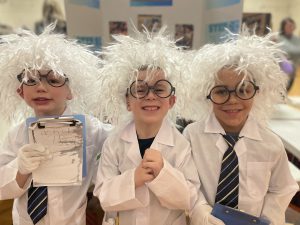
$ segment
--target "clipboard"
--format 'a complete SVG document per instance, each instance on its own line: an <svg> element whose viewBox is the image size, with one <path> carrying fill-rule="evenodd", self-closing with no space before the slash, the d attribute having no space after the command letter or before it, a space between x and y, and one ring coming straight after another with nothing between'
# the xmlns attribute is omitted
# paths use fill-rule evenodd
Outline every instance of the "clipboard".
<svg viewBox="0 0 300 225"><path fill-rule="evenodd" d="M236 209L216 203L214 206L211 214L225 223L225 225L268 225L271 223L270 222L263 218L257 217L246 213Z"/></svg>
<svg viewBox="0 0 300 225"><path fill-rule="evenodd" d="M38 118L27 118L28 130L28 135L29 143L35 143L42 144L48 152L48 158L42 161L38 169L32 172L33 182L33 186L64 186L81 185L83 176L86 175L86 153L85 148L86 144L85 129L85 121L83 115L73 115L69 116L54 117Z"/></svg>

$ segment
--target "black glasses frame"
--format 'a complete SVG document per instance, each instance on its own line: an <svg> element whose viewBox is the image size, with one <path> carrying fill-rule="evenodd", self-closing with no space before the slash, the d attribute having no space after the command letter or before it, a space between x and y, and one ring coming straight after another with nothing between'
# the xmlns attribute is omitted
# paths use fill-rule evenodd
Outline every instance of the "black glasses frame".
<svg viewBox="0 0 300 225"><path fill-rule="evenodd" d="M210 100L215 104L220 105L224 104L229 101L230 97L231 97L231 93L235 93L235 94L239 99L244 100L248 100L254 97L256 93L259 89L259 85L258 87L254 82L250 81L246 81L252 84L254 88L254 91L253 95L248 98L244 98L240 97L238 93L237 92L237 88L239 84L235 87L236 88L231 90L229 89L225 86L221 85L216 86L212 88L209 94L206 98ZM211 96L213 91L216 88L220 88L218 87L222 87L228 92L228 96L227 98L224 102L220 103L215 102L212 98Z"/></svg>
<svg viewBox="0 0 300 225"><path fill-rule="evenodd" d="M156 81L154 85L153 86L149 86L148 83L142 80L138 80L133 82L127 90L126 96L128 96L129 92L134 98L140 99L145 98L149 93L151 89L153 93L160 98L166 98L170 97L170 96L175 94L175 88L168 80L162 79L157 81ZM155 87L157 84L158 83L162 81L163 81L167 82L170 85L171 89L169 95L167 96L162 97L157 94L156 91ZM145 95L141 97L139 97L135 96L135 93L132 93L132 86L137 84L135 83L138 82L142 82L146 85L148 89Z"/></svg>
<svg viewBox="0 0 300 225"><path fill-rule="evenodd" d="M62 87L65 83L69 81L68 77L64 74L64 76L65 80L64 80L63 84L57 85L58 86L51 84L51 83L48 79L48 75L52 72L54 71L50 70L46 73L48 74L41 74L40 71L37 71L39 75L39 79L38 79L41 83L41 79L44 78L45 78L48 84L53 87ZM19 75L18 73L17 78L19 82L26 85L27 86L34 86L38 84L38 82L33 83L31 84L24 82L23 77L24 79L24 74L25 70L23 70Z"/></svg>

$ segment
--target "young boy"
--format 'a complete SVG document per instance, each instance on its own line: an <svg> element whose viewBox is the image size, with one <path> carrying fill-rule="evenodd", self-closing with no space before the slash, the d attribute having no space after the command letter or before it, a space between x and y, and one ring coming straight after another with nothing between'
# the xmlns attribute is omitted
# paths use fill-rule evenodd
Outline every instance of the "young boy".
<svg viewBox="0 0 300 225"><path fill-rule="evenodd" d="M100 200L101 205L106 213L103 224L114 224L113 220L118 217L120 225L147 225L186 224L185 210L189 211L196 201L199 184L197 172L191 157L191 151L189 143L166 117L167 113L175 106L175 85L178 98L177 110L184 106L181 95L183 90L180 67L181 63L179 56L180 52L172 40L161 31L156 34L151 34L146 31L142 33L136 32L137 38L125 36L116 36L117 43L108 47L104 53L104 64L100 77L102 84L99 98L100 116L117 125L117 131L108 138L103 147L94 193Z"/></svg>
<svg viewBox="0 0 300 225"><path fill-rule="evenodd" d="M0 75L1 79L0 88L0 115L10 121L23 118L30 113L23 103L22 99L32 110L37 118L65 115L71 115L75 113L88 111L87 101L92 101L93 86L98 69L99 59L89 51L75 42L66 40L63 35L51 34L55 26L50 26L39 36L21 29L17 34L2 36L0 47ZM81 186L52 186L44 187L44 191L38 196L44 196L41 204L45 207L38 211L30 205L28 200L39 201L33 197L36 192L32 191L32 172L39 169L40 164L47 156L47 152L42 145L28 144L28 129L24 121L10 130L0 150L0 200L14 198L13 219L14 224L72 224L85 225L86 195L97 167L97 156L108 133L110 126L102 124L96 119L90 116L85 116L86 128L86 153L87 175L83 177ZM73 98L76 103L68 104Z"/></svg>
<svg viewBox="0 0 300 225"><path fill-rule="evenodd" d="M293 179L289 170L287 156L282 142L275 134L270 131L266 125L266 121L274 104L281 102L285 91L285 76L279 67L280 57L282 53L270 39L271 35L265 37L251 36L245 30L242 35L235 35L222 44L208 45L198 51L191 66L191 77L190 89L195 99L191 99L190 103L196 104L200 99L203 114L197 113L198 118L193 116L198 122L191 124L184 130L184 134L189 140L191 144L193 157L197 168L201 184L201 191L204 197L199 200L193 212L192 219L192 224L214 224L207 219L210 215L213 206L217 203L241 210L249 214L267 219L273 225L281 225L285 223L285 211L291 199L299 187Z"/></svg>

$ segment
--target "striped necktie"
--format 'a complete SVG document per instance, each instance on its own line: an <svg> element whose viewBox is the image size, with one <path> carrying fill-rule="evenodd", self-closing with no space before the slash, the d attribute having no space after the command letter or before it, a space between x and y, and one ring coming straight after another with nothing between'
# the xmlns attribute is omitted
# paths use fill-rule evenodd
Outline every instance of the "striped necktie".
<svg viewBox="0 0 300 225"><path fill-rule="evenodd" d="M28 200L27 211L34 224L38 223L47 213L47 187L45 186L37 187L33 187L31 183L31 186L28 191Z"/></svg>
<svg viewBox="0 0 300 225"><path fill-rule="evenodd" d="M221 169L215 201L217 203L228 206L234 208L238 208L239 181L239 172L238 159L236 154L234 150L234 144L238 141L238 137L231 136L227 134L223 136L228 145L228 150L224 153L222 161Z"/></svg>

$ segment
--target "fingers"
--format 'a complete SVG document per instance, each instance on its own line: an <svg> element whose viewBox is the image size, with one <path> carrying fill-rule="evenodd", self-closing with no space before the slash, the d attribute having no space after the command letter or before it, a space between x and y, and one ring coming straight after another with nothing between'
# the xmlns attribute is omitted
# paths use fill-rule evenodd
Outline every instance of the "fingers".
<svg viewBox="0 0 300 225"><path fill-rule="evenodd" d="M209 215L208 220L209 224L216 225L225 225L223 221L211 215Z"/></svg>
<svg viewBox="0 0 300 225"><path fill-rule="evenodd" d="M28 144L23 146L19 149L18 156L18 169L21 174L29 174L33 171L38 168L41 162L41 161L46 159L48 154L46 150L42 145L32 144Z"/></svg>
<svg viewBox="0 0 300 225"><path fill-rule="evenodd" d="M164 165L162 156L160 152L156 150L152 149L147 149L145 152L142 163L142 167L144 168L148 168L152 169L153 173L155 177L158 176L158 175L163 167L163 165Z"/></svg>
<svg viewBox="0 0 300 225"><path fill-rule="evenodd" d="M150 182L155 178L153 174L151 173L147 173L145 174L144 175L143 180L144 182L142 183Z"/></svg>
<svg viewBox="0 0 300 225"><path fill-rule="evenodd" d="M138 187L143 185L147 182L149 182L153 180L155 178L153 174L153 170L149 168L142 168L141 164L136 168L135 173L135 186Z"/></svg>
<svg viewBox="0 0 300 225"><path fill-rule="evenodd" d="M20 150L21 151L25 154L30 157L35 156L42 156L47 154L48 152L45 147L39 144L27 144L23 146Z"/></svg>
<svg viewBox="0 0 300 225"><path fill-rule="evenodd" d="M162 158L161 153L159 151L152 149L150 149L150 148L146 150L143 158L143 161L157 161L157 160Z"/></svg>
<svg viewBox="0 0 300 225"><path fill-rule="evenodd" d="M158 167L156 162L142 162L142 168L146 169L149 168L152 170L156 169Z"/></svg>

